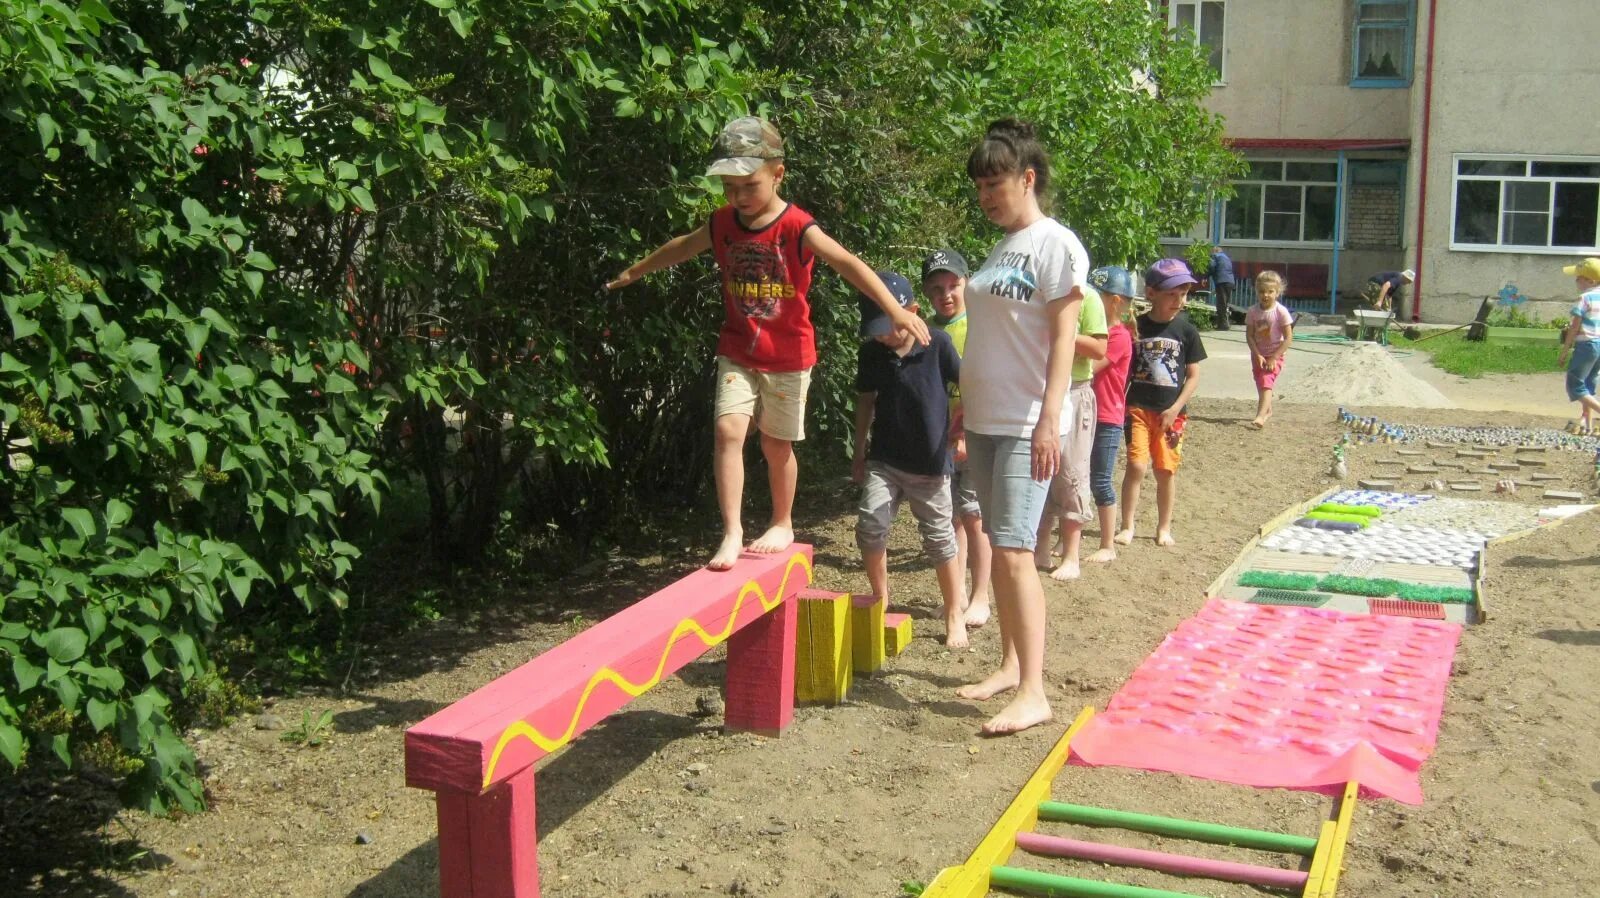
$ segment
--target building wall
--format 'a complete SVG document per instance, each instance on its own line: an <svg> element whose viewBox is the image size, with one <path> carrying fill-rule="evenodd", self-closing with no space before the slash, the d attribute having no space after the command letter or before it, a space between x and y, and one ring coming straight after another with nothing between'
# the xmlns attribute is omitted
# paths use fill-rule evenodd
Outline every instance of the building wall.
<svg viewBox="0 0 1600 898"><path fill-rule="evenodd" d="M1227 0L1224 49L1226 85L1215 88L1207 107L1227 118L1227 135L1236 138L1300 138L1403 139L1409 134L1410 90L1405 88L1350 88L1352 3L1342 0Z"/></svg>
<svg viewBox="0 0 1600 898"><path fill-rule="evenodd" d="M1453 153L1487 153L1600 155L1600 122L1591 111L1600 92L1600 54L1581 23L1594 21L1596 0L1438 0L1438 8L1425 226L1419 270L1423 320L1458 324L1473 317L1483 297L1495 294L1505 283L1514 283L1541 314L1556 310L1575 293L1571 279L1561 274L1560 267L1576 260L1566 255L1451 251L1449 245L1452 233ZM1420 161L1429 0L1419 0L1419 36L1412 94L1413 161ZM1421 166L1413 163L1406 208L1416 209ZM1415 218L1407 227L1407 259L1417 259Z"/></svg>

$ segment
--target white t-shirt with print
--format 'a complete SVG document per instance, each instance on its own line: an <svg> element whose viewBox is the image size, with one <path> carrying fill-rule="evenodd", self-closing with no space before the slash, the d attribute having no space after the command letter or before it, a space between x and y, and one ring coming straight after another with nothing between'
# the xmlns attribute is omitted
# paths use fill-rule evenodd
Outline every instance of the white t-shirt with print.
<svg viewBox="0 0 1600 898"><path fill-rule="evenodd" d="M1041 415L1050 345L1048 302L1066 297L1085 282L1089 264L1088 255L1077 235L1054 219L1045 217L1001 241L967 282L965 292L969 326L960 380L966 430L991 436L1030 437ZM1064 394L1058 419L1065 428L1070 420L1070 401Z"/></svg>

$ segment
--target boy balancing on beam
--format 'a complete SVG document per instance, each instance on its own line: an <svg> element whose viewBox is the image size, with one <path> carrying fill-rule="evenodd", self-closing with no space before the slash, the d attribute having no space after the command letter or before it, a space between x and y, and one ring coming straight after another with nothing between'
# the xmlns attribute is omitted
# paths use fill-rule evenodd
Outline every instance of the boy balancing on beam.
<svg viewBox="0 0 1600 898"><path fill-rule="evenodd" d="M772 516L768 529L748 547L750 552L771 554L783 551L794 541L792 510L799 475L792 444L802 439L806 396L816 352L808 298L814 263L819 258L878 305L898 330L907 331L922 345L929 344L929 329L921 318L901 307L870 267L825 234L810 215L777 194L785 174L783 141L777 129L762 119L746 116L731 121L718 136L708 176L720 176L728 202L695 231L673 238L606 284L608 290L624 287L651 273L712 251L720 271L725 315L717 347L714 472L724 534L708 568L727 571L737 561L743 542L741 508L744 479L743 446L754 418L760 431L772 500Z"/></svg>

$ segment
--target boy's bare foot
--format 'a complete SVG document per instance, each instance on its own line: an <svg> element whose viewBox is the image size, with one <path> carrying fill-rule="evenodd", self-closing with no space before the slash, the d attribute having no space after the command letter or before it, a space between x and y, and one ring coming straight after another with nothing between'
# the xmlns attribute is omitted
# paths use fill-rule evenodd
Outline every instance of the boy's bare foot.
<svg viewBox="0 0 1600 898"><path fill-rule="evenodd" d="M1116 545L1130 545L1134 538L1134 528L1128 528L1119 531L1114 535L1113 540Z"/></svg>
<svg viewBox="0 0 1600 898"><path fill-rule="evenodd" d="M731 569L738 560L742 547L742 532L734 532L726 533L717 551L706 567L717 572Z"/></svg>
<svg viewBox="0 0 1600 898"><path fill-rule="evenodd" d="M1055 580L1060 581L1068 581L1080 578L1081 572L1079 561L1067 560L1050 573L1050 577Z"/></svg>
<svg viewBox="0 0 1600 898"><path fill-rule="evenodd" d="M966 627L974 629L983 627L990 619L991 612L989 600L985 599L984 601L971 603L966 610L963 620Z"/></svg>
<svg viewBox="0 0 1600 898"><path fill-rule="evenodd" d="M982 728L984 734L993 736L1013 734L1050 721L1053 717L1053 713L1046 699L1040 696L1019 695L998 714L989 720Z"/></svg>
<svg viewBox="0 0 1600 898"><path fill-rule="evenodd" d="M1015 689L1020 681L1017 673L1002 670L998 670L980 683L966 685L957 689L956 694L962 698L981 701L986 700L998 694Z"/></svg>
<svg viewBox="0 0 1600 898"><path fill-rule="evenodd" d="M1157 533L1156 542L1158 546L1167 547L1171 547L1176 545L1176 541L1170 531L1162 530Z"/></svg>
<svg viewBox="0 0 1600 898"><path fill-rule="evenodd" d="M1036 544L1034 551L1034 562L1036 567L1042 570L1048 570L1051 566L1053 555L1047 541L1042 540Z"/></svg>
<svg viewBox="0 0 1600 898"><path fill-rule="evenodd" d="M760 537L750 545L749 550L754 553L763 554L774 554L787 550L794 540L793 528L787 526L773 525Z"/></svg>
<svg viewBox="0 0 1600 898"><path fill-rule="evenodd" d="M946 617L946 634L944 645L948 648L964 648L969 646L968 636L962 616L958 613L952 617Z"/></svg>
<svg viewBox="0 0 1600 898"><path fill-rule="evenodd" d="M1265 420L1259 417L1249 422L1246 426L1254 430L1261 430L1265 425Z"/></svg>
<svg viewBox="0 0 1600 898"><path fill-rule="evenodd" d="M1117 554L1114 548L1106 547L1098 550L1089 556L1087 561L1091 563L1108 563L1117 559Z"/></svg>

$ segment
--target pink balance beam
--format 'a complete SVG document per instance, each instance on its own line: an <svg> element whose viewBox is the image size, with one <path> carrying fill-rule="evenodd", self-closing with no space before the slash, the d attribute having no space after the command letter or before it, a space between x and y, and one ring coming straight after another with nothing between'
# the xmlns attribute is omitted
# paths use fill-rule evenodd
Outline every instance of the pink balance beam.
<svg viewBox="0 0 1600 898"><path fill-rule="evenodd" d="M1036 854L1150 869L1169 873L1292 890L1302 889L1308 880L1308 874L1304 872L1123 847L1044 835L1032 832L1022 832L1017 835L1017 847Z"/></svg>
<svg viewBox="0 0 1600 898"><path fill-rule="evenodd" d="M778 735L793 719L798 593L811 583L812 548L798 543L779 555L744 555L729 572L699 570L640 601L495 680L407 730L405 738L406 784L436 792L442 898L539 898L536 855L534 763L578 738L583 732L718 645L727 645L725 725L728 729Z"/></svg>

